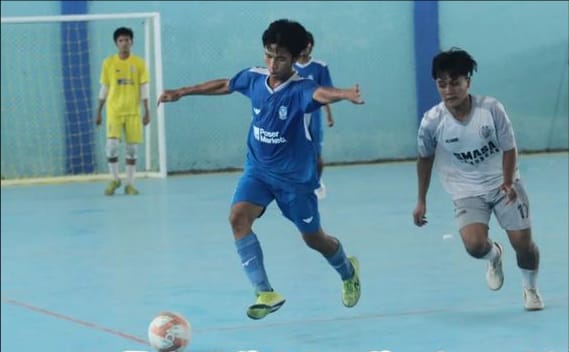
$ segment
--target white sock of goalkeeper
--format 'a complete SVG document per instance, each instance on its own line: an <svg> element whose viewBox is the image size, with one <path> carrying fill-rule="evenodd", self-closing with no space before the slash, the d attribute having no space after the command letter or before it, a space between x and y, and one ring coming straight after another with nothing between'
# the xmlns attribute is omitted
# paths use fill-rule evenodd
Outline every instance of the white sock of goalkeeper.
<svg viewBox="0 0 569 352"><path fill-rule="evenodd" d="M119 180L118 163L118 151L119 143L118 139L107 139L106 148L109 169L112 176L114 180Z"/></svg>
<svg viewBox="0 0 569 352"><path fill-rule="evenodd" d="M127 160L126 168L127 174L127 184L129 185L133 185L134 183L136 168L136 164L135 166L137 154L137 145L135 144L127 144L126 148Z"/></svg>

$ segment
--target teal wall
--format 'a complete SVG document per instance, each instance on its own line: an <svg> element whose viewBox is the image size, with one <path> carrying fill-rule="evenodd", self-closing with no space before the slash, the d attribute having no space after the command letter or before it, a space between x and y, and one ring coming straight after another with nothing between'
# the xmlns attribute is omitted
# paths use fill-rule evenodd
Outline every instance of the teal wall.
<svg viewBox="0 0 569 352"><path fill-rule="evenodd" d="M350 3L332 2L325 6L320 2L278 2L152 2L140 4L118 3L113 6L93 2L90 9L92 13L160 11L162 19L164 86L173 88L215 78L230 77L243 68L263 64L262 33L270 22L281 17L293 18L301 22L314 33L316 41L315 57L328 62L335 85L346 87L359 83L367 103L361 108L344 102L334 105L333 110L337 123L334 128L326 130L324 154L328 162L410 157L415 151L415 127L416 123L413 60L412 2L356 2ZM170 171L232 167L240 167L244 160L246 134L250 116L248 99L238 94L224 97L189 97L176 104L166 105L168 162Z"/></svg>
<svg viewBox="0 0 569 352"><path fill-rule="evenodd" d="M537 150L563 148L568 148L568 62L568 22L569 10L567 1L530 1L508 2L481 1L473 3L466 1L441 1L439 10L441 47L446 49L452 46L460 46L468 50L477 59L479 66L478 73L473 76L472 93L495 96L502 101L513 123L520 148L527 150Z"/></svg>
<svg viewBox="0 0 569 352"><path fill-rule="evenodd" d="M43 16L60 15L61 13L59 1L15 1L1 1L0 3L1 17L14 16Z"/></svg>
<svg viewBox="0 0 569 352"><path fill-rule="evenodd" d="M336 86L347 87L359 82L366 104L362 107L343 102L332 106L337 125L325 131L324 157L327 162L346 162L415 157L417 117L413 31L413 2L287 2L275 1L243 2L89 1L89 13L160 12L162 21L162 45L164 81L165 88L173 88L215 78L230 77L242 68L264 63L260 36L270 21L284 17L296 19L314 33L316 41L314 56L328 62ZM569 149L568 132L568 43L568 2L460 2L440 1L439 6L440 44L443 49L458 45L471 52L479 64L479 72L474 76L472 93L495 96L503 102L513 122L521 150ZM244 159L246 133L249 121L249 107L247 99L239 94L221 97L188 97L177 103L165 105L169 171L240 167ZM13 3L2 1L2 16L59 14L60 2ZM93 56L94 82L98 81L98 63L106 53L103 45L95 49ZM138 46L135 32L135 52ZM114 50L110 41L107 49Z"/></svg>

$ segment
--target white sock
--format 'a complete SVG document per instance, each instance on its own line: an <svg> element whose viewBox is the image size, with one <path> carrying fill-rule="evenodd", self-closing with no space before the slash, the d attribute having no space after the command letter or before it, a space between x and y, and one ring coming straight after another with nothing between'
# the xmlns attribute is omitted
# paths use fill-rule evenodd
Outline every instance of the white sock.
<svg viewBox="0 0 569 352"><path fill-rule="evenodd" d="M110 172L113 178L113 180L119 180L118 163L119 162L109 162L108 164Z"/></svg>
<svg viewBox="0 0 569 352"><path fill-rule="evenodd" d="M490 251L484 256L480 259L486 259L490 261L490 262L494 262L499 256L500 254L498 249L494 242L492 242L492 247Z"/></svg>
<svg viewBox="0 0 569 352"><path fill-rule="evenodd" d="M127 185L133 185L134 181L135 172L136 168L136 165L132 165L128 164L126 165L127 177Z"/></svg>
<svg viewBox="0 0 569 352"><path fill-rule="evenodd" d="M531 288L535 289L536 287L537 275L538 271L537 270L533 270L521 269L520 267L520 269L522 273L522 279L524 288Z"/></svg>

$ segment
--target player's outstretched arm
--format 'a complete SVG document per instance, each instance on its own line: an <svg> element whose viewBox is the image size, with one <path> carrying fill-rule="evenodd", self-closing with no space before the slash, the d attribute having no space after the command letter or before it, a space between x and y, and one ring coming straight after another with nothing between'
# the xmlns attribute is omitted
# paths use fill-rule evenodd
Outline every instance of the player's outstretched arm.
<svg viewBox="0 0 569 352"><path fill-rule="evenodd" d="M161 95L158 100L158 104L162 103L178 101L182 97L189 95L219 95L230 94L231 92L229 88L229 79L216 79L192 86L187 87L183 87L171 90L165 90Z"/></svg>
<svg viewBox="0 0 569 352"><path fill-rule="evenodd" d="M337 102L343 100L348 100L355 104L362 104L365 102L361 99L359 86L357 83L354 87L347 89L342 89L330 87L318 87L315 91L312 98L322 104L329 104Z"/></svg>

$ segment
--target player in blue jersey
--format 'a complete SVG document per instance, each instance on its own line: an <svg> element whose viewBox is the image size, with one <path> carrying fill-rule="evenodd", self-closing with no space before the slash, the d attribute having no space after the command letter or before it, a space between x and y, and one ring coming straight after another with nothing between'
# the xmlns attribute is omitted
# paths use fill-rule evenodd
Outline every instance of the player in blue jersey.
<svg viewBox="0 0 569 352"><path fill-rule="evenodd" d="M342 281L342 301L346 307L356 306L360 296L359 263L355 257L347 257L339 240L326 234L321 226L317 198L313 191L319 185L315 166L318 148L310 132L310 114L322 105L347 100L355 104L363 104L358 85L348 89L338 89L330 87L319 87L314 81L300 77L294 70L293 65L307 43L306 29L298 22L282 19L271 23L262 36L266 68L257 67L244 69L230 79L216 79L192 86L163 91L157 103L176 101L186 95L219 95L240 92L251 100L251 112L252 118L247 141L248 151L243 173L234 193L229 219L238 253L244 270L257 295L256 301L247 310L247 315L252 319L260 319L278 310L285 302L285 298L273 290L265 270L261 246L252 228L254 221L262 215L269 204L275 200L283 215L295 224L307 245L322 254L333 268L340 274Z"/></svg>
<svg viewBox="0 0 569 352"><path fill-rule="evenodd" d="M308 43L306 48L302 51L298 59L294 65L294 69L303 77L309 78L313 80L320 86L329 87L333 86L329 70L327 64L321 61L313 59L311 55L314 45L314 39L311 33L307 32ZM322 155L323 138L324 132L322 126L322 120L321 109L317 109L312 113L311 132L313 137L319 140L317 144L318 150L317 167L317 171L319 179L319 188L315 191L318 198L323 199L326 195L326 189L322 179L322 174L324 166ZM329 104L325 104L324 109L326 113L327 124L330 128L334 125L334 121L331 109Z"/></svg>

